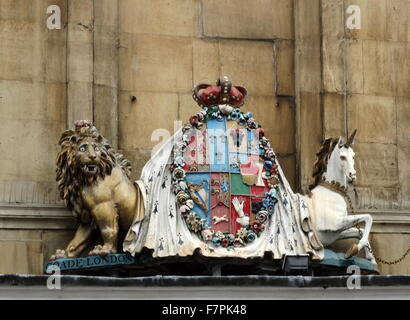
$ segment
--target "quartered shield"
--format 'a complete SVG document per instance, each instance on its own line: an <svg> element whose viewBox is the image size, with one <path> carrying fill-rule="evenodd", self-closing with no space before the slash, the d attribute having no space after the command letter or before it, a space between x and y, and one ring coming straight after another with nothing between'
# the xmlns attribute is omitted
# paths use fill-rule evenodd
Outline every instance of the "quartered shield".
<svg viewBox="0 0 410 320"><path fill-rule="evenodd" d="M262 199L269 190L268 184L263 177L264 168L263 161L259 153L259 140L254 130L250 130L243 126L239 125L237 121L228 120L224 117L220 119L210 119L199 129L194 128L188 132L188 145L184 152L186 180L189 194L194 203L193 211L202 219L206 220L206 225L214 230L235 235L242 225L237 222L238 215L232 202L236 197L243 205L243 211L249 218L251 224L255 219L256 213L262 209Z"/></svg>

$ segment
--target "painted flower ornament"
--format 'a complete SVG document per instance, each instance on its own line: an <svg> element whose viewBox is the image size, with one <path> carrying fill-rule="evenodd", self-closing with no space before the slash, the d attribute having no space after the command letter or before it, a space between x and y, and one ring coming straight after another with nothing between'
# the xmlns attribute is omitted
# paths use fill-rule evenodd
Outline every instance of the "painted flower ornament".
<svg viewBox="0 0 410 320"><path fill-rule="evenodd" d="M220 246L221 242L221 239L218 237L216 236L212 238L212 244L215 246Z"/></svg>
<svg viewBox="0 0 410 320"><path fill-rule="evenodd" d="M182 205L179 209L182 216L185 216L190 213L191 208L190 207L186 205Z"/></svg>
<svg viewBox="0 0 410 320"><path fill-rule="evenodd" d="M262 224L266 222L268 220L269 216L268 212L263 210L259 211L256 215L256 219Z"/></svg>
<svg viewBox="0 0 410 320"><path fill-rule="evenodd" d="M253 221L250 227L253 232L258 233L264 230L264 226L260 221L254 220L256 221Z"/></svg>
<svg viewBox="0 0 410 320"><path fill-rule="evenodd" d="M181 205L186 204L187 200L190 199L189 195L183 191L180 191L176 196L177 203Z"/></svg>
<svg viewBox="0 0 410 320"><path fill-rule="evenodd" d="M227 238L223 238L221 241L221 246L225 248L229 246L229 240Z"/></svg>
<svg viewBox="0 0 410 320"><path fill-rule="evenodd" d="M174 162L176 166L180 167L184 167L185 163L184 158L182 156L178 156L177 159L176 157Z"/></svg>
<svg viewBox="0 0 410 320"><path fill-rule="evenodd" d="M184 178L185 176L185 171L181 168L176 168L173 172L173 178L179 180Z"/></svg>
<svg viewBox="0 0 410 320"><path fill-rule="evenodd" d="M248 234L248 233L247 229L242 227L242 228L237 231L237 238L242 239L242 240L245 239L246 239L246 238Z"/></svg>
<svg viewBox="0 0 410 320"><path fill-rule="evenodd" d="M211 241L213 237L213 231L209 228L202 230L201 233L202 239L205 241Z"/></svg>
<svg viewBox="0 0 410 320"><path fill-rule="evenodd" d="M253 129L257 129L258 128L258 124L256 120L253 118L248 118L246 124L247 122L247 128L253 130Z"/></svg>
<svg viewBox="0 0 410 320"><path fill-rule="evenodd" d="M227 115L231 114L234 109L235 108L227 104L222 104L224 105L219 105L219 110L222 114Z"/></svg>
<svg viewBox="0 0 410 320"><path fill-rule="evenodd" d="M227 118L234 121L238 121L240 118L240 110L239 108L235 108L231 113L229 117Z"/></svg>
<svg viewBox="0 0 410 320"><path fill-rule="evenodd" d="M190 199L186 201L186 204L191 210L194 206L194 201L191 199Z"/></svg>
<svg viewBox="0 0 410 320"><path fill-rule="evenodd" d="M253 231L249 231L246 236L246 239L248 243L252 242L256 239L256 235Z"/></svg>

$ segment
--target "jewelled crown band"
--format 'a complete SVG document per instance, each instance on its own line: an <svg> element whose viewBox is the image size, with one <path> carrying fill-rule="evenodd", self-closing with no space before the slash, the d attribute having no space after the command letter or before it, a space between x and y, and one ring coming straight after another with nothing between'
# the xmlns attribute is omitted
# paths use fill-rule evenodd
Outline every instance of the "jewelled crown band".
<svg viewBox="0 0 410 320"><path fill-rule="evenodd" d="M228 104L235 107L239 107L243 105L245 101L247 95L247 91L244 87L238 86L233 86L231 80L226 76L220 78L216 81L216 85L206 84L202 83L198 85L193 88L193 99L197 102L200 107L208 107L217 105L222 104Z"/></svg>

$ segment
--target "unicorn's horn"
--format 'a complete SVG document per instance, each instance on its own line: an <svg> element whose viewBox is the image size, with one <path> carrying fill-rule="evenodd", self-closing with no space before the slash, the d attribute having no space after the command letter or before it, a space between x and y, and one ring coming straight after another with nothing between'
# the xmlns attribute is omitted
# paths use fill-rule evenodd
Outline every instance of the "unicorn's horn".
<svg viewBox="0 0 410 320"><path fill-rule="evenodd" d="M345 145L347 147L352 147L350 146L354 143L354 139L357 132L357 129L355 129L351 136L349 138Z"/></svg>

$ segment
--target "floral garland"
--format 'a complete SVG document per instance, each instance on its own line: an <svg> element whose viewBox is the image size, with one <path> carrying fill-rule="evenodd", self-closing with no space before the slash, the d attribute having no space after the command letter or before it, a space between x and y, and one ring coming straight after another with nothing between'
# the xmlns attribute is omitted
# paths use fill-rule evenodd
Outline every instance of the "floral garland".
<svg viewBox="0 0 410 320"><path fill-rule="evenodd" d="M239 108L234 108L228 105L218 105L220 106L205 107L199 112L190 118L188 123L185 124L182 129L182 141L176 142L173 149L174 161L170 168L172 175L172 182L173 191L176 195L176 200L179 206L180 213L184 218L187 225L191 232L195 232L203 241L210 242L216 247L221 246L228 249L245 246L245 245L254 241L262 232L268 219L274 212L275 205L277 201L276 195L278 191L279 176L278 167L276 163L276 156L270 145L269 141L264 135L264 131L253 117L252 112L242 113ZM190 129L200 129L208 120L215 119L222 122L225 115L228 120L237 121L240 126L246 126L247 130L253 130L257 129L259 136L259 154L264 160L264 167L263 180L265 178L270 189L265 195L262 201L262 205L260 209L256 214L256 220L250 224L242 226L235 235L227 232L215 231L208 225L205 219L201 219L197 213L193 210L194 206L194 202L188 192L188 185L184 168L185 164L183 153L190 142L187 133Z"/></svg>

